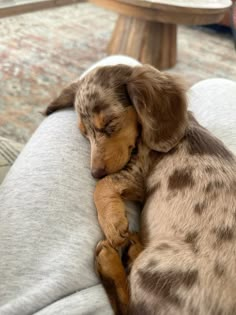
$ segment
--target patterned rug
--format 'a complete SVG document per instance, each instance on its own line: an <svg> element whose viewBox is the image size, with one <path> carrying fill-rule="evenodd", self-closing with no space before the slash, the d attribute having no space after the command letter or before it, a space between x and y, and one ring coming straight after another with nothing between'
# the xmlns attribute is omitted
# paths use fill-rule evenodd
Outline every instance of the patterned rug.
<svg viewBox="0 0 236 315"><path fill-rule="evenodd" d="M90 4L84 3L76 5L13 17L0 20L0 136L7 137L22 143L26 142L43 118L40 113L52 98L57 95L62 87L78 76L90 65L106 55L106 47L109 41L117 16L113 13L102 9ZM222 34L205 28L179 27L178 36L178 64L169 71L183 75L186 79L189 86L203 79L214 77L222 77L232 79L236 79L236 54L233 47L232 35Z"/></svg>

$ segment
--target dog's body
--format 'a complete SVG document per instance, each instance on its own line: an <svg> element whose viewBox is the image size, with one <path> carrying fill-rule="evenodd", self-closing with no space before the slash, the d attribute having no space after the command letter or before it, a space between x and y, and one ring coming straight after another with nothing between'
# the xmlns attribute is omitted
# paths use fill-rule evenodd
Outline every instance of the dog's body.
<svg viewBox="0 0 236 315"><path fill-rule="evenodd" d="M86 77L65 91L48 108L47 114L57 109L74 105L78 111L80 129L89 138L92 149L91 167L94 177L107 176L98 182L94 196L100 224L108 240L99 244L97 250L97 267L116 314L185 315L236 315L236 160L232 153L227 150L222 143L197 123L192 114L188 112L184 92L181 86L168 75L163 74L150 67L113 66L96 69ZM129 291L125 271L118 254L114 249L129 240L128 226L123 199L140 201L144 204L141 223L141 237L143 248L131 237L131 245L129 251L129 259L134 259L129 278ZM131 152L135 146L137 152Z"/></svg>
<svg viewBox="0 0 236 315"><path fill-rule="evenodd" d="M206 152L200 146L198 152L194 152L192 140L192 128L204 136L209 145L216 140L192 121L186 136L177 146L175 151L165 154L161 159L157 156L153 163L146 183L147 197L142 214L142 239L147 248L138 256L131 270L130 283L132 296L131 300L134 305L133 314L166 314L170 315L205 314L236 314L236 189L236 163L226 150L218 157L216 151Z"/></svg>

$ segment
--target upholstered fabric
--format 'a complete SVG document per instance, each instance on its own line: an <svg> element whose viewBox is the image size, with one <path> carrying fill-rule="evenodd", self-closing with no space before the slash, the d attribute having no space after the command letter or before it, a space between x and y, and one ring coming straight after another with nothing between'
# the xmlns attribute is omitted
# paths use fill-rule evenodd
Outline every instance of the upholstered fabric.
<svg viewBox="0 0 236 315"><path fill-rule="evenodd" d="M225 79L207 79L195 84L190 90L188 94L189 98L189 108L194 112L195 116L202 125L207 128L220 139L236 154L236 82Z"/></svg>
<svg viewBox="0 0 236 315"><path fill-rule="evenodd" d="M90 175L89 164L89 145L80 134L77 128L75 112L70 110L55 113L43 122L24 149L10 170L0 189L0 293L0 315L10 314L21 315L32 314L61 299L98 284L98 280L93 269L93 254L96 243L103 237L97 222L96 211L93 205L93 193L95 182ZM104 295L102 301L107 302Z"/></svg>

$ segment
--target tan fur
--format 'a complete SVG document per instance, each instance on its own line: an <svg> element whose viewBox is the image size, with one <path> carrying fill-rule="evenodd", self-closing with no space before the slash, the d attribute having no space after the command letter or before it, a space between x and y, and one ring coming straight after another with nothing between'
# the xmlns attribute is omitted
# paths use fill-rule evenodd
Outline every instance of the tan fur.
<svg viewBox="0 0 236 315"><path fill-rule="evenodd" d="M108 175L98 182L94 195L99 221L107 240L99 245L96 258L100 275L116 314L153 315L236 315L236 160L234 155L217 139L196 122L192 114L188 112L184 90L178 80L149 66L132 67L121 65L98 68L78 83L78 88L74 98L74 104L83 127L80 127L91 142L92 168L95 160L100 162L95 167L101 170L98 177ZM128 229L124 200L137 200L143 204L141 223L141 246L137 240L134 245ZM122 244L126 247L128 241L131 245L128 254L132 264L129 280L124 278L125 269L115 249ZM94 125L94 117L103 116L100 132ZM48 112L67 105L56 100ZM130 153L135 145L137 152ZM126 281L130 282L128 291Z"/></svg>
<svg viewBox="0 0 236 315"><path fill-rule="evenodd" d="M96 250L96 255L101 258L96 260L96 270L102 277L103 284L107 291L111 292L113 293L108 295L113 308L116 314L122 314L126 312L126 307L129 302L129 298L128 285L126 274L121 262L120 257L117 251L112 247L110 246L109 241L105 240L98 243ZM116 300L119 300L119 304L116 303ZM106 260L106 264L103 263L104 260Z"/></svg>
<svg viewBox="0 0 236 315"><path fill-rule="evenodd" d="M93 124L97 130L102 130L104 128L105 124L105 119L104 114L100 112L100 113L94 115L92 119Z"/></svg>
<svg viewBox="0 0 236 315"><path fill-rule="evenodd" d="M82 121L79 121L78 125L81 132L85 137L86 135L86 129Z"/></svg>
<svg viewBox="0 0 236 315"><path fill-rule="evenodd" d="M91 170L103 167L106 169L106 173L113 173L119 170L124 167L124 166L130 158L131 151L135 146L135 142L138 134L137 127L137 115L133 108L130 108L120 115L119 120L119 126L120 130L110 137L104 137L103 132L98 133L97 138L97 142L90 140L91 146ZM95 127L98 129L104 129L104 122L99 120L99 116L95 115L97 119L93 118L93 123L95 119L95 126L98 126L100 122L100 128ZM116 154L113 153L116 152Z"/></svg>

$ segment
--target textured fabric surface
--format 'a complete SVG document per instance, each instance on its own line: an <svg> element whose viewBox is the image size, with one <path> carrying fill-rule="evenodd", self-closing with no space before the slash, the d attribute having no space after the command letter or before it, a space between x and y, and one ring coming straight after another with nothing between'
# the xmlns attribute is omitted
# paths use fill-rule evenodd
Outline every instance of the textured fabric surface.
<svg viewBox="0 0 236 315"><path fill-rule="evenodd" d="M11 166L14 162L21 150L23 146L23 145L2 137L0 137L0 185L9 170Z"/></svg>
<svg viewBox="0 0 236 315"><path fill-rule="evenodd" d="M76 292L98 284L98 280L94 272L93 264L94 250L97 241L103 237L98 225L96 213L93 203L93 192L95 183L90 174L88 144L77 129L76 118L74 111L59 112L47 118L41 125L10 170L0 189L0 257L5 259L0 259L0 315L6 315L33 314L44 307Z"/></svg>
<svg viewBox="0 0 236 315"><path fill-rule="evenodd" d="M209 80L204 80L194 85L189 92L189 98L190 108L194 113L196 117L203 126L207 128L220 139L236 154L236 82L224 79L207 79Z"/></svg>
<svg viewBox="0 0 236 315"><path fill-rule="evenodd" d="M103 288L101 284L83 290L63 299L61 299L38 312L34 315L94 315L112 315L113 313L107 303L107 298Z"/></svg>
<svg viewBox="0 0 236 315"><path fill-rule="evenodd" d="M79 75L92 64L101 58L107 55L106 48L108 44L118 16L112 11L105 10L90 3L83 3L59 8L0 19L0 129L0 135L25 144L43 118L39 113L63 87ZM213 77L221 77L235 80L236 76L236 54L234 50L232 35L216 32L207 28L178 26L178 53L176 66L168 71L179 74L185 78L189 86L201 80Z"/></svg>
<svg viewBox="0 0 236 315"><path fill-rule="evenodd" d="M95 208L93 204L93 194L95 183L90 174L89 163L89 144L80 134L77 128L76 114L71 110L57 112L45 119L17 159L0 188L0 315L26 315L30 314L47 315L55 314L110 315L112 311L105 294L94 271L94 251L96 244L103 236L99 227ZM223 97L214 98L216 85L219 81L212 80L192 88L190 92L191 106L194 111L202 108L197 115L199 120L211 126L210 113L217 108L217 117L211 118L217 121L216 128L227 119L226 115L235 117L235 109L230 107L233 111L223 111L233 99L235 95L231 88L231 82L225 81L221 83L217 90L221 89ZM228 136L232 138L232 143L236 145L236 131L233 127ZM137 223L137 216L136 207L131 207L132 217ZM214 107L205 105L209 99L214 100Z"/></svg>

